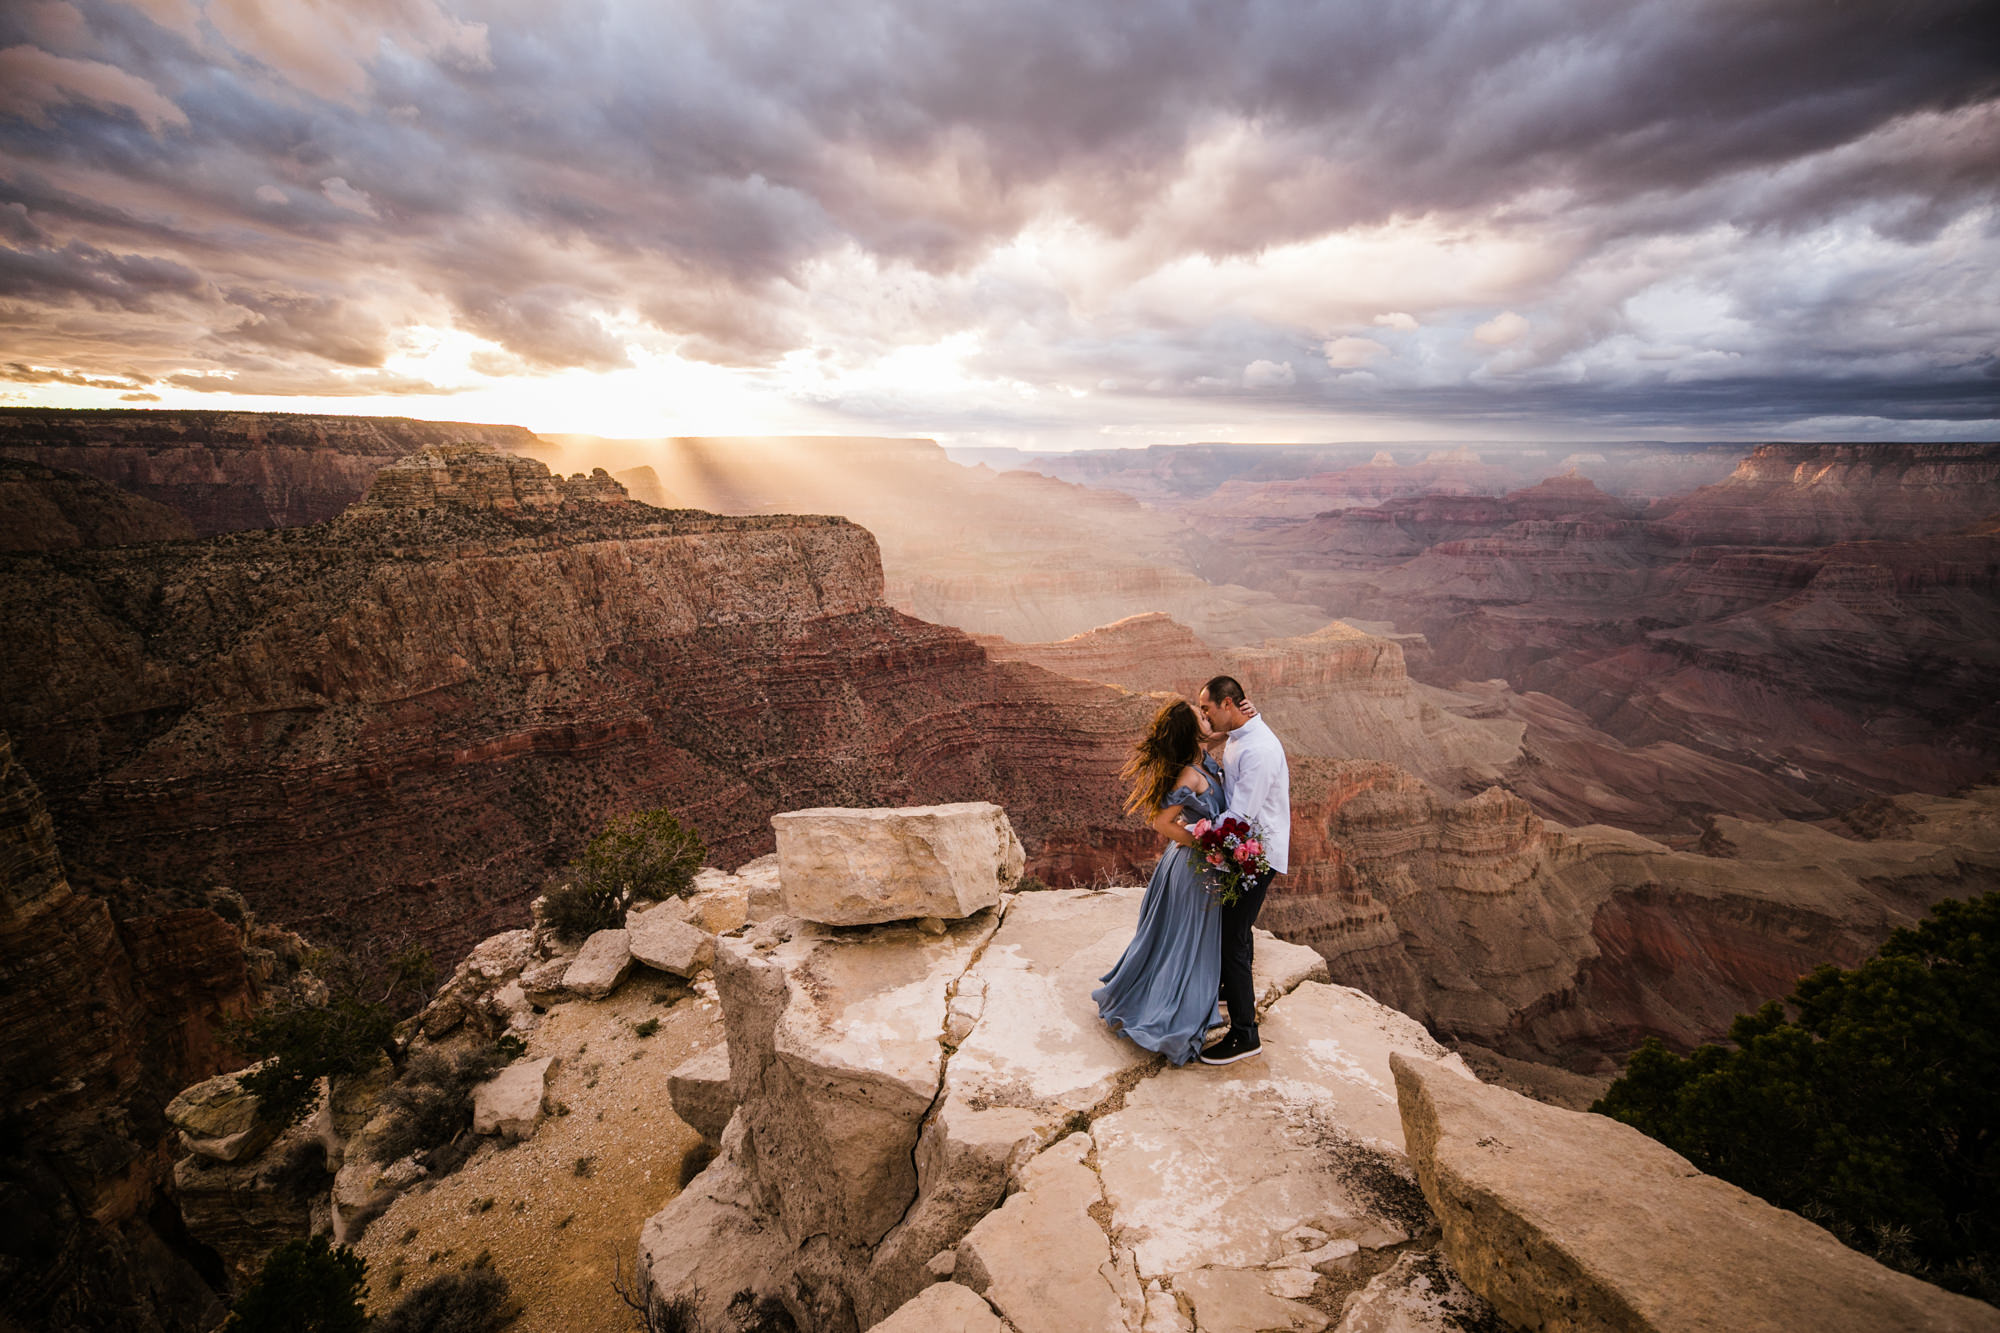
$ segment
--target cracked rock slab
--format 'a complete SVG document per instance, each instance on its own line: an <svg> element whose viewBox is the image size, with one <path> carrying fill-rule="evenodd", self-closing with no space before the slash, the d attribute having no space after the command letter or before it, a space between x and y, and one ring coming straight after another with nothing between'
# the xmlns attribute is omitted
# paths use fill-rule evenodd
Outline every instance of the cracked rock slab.
<svg viewBox="0 0 2000 1333"><path fill-rule="evenodd" d="M1431 1063L1398 1057L1392 1062L1412 1161L1443 1232L1445 1251L1461 1278L1512 1324L1548 1330L1644 1330L1662 1333L1724 1328L1746 1332L1810 1329L2000 1330L2000 1310L1891 1270L1843 1246L1822 1228L1698 1170L1662 1144L1611 1118L1547 1106L1503 1089L1452 1077Z"/></svg>
<svg viewBox="0 0 2000 1333"><path fill-rule="evenodd" d="M1194 1309L1195 1324L1201 1333L1268 1333L1273 1330L1296 1330L1300 1333L1321 1333L1332 1321L1309 1305L1272 1294L1267 1274L1226 1268L1204 1268L1182 1275L1176 1282L1176 1292L1187 1296Z"/></svg>
<svg viewBox="0 0 2000 1333"><path fill-rule="evenodd" d="M948 1281L934 1284L906 1303L886 1319L872 1326L872 1333L1004 1333L1005 1326L986 1301L965 1286Z"/></svg>
<svg viewBox="0 0 2000 1333"><path fill-rule="evenodd" d="M1328 1260L1385 1230L1370 1197L1352 1182L1357 1161L1406 1171L1390 1057L1398 1050L1469 1081L1461 1060L1435 1043L1419 1024L1350 988L1307 982L1271 1006L1259 1027L1264 1055L1228 1066L1168 1068L1132 1089L1123 1109L1097 1119L1092 1128L1115 1234L1147 1278L1209 1266L1249 1269L1289 1260L1301 1235L1317 1235Z"/></svg>
<svg viewBox="0 0 2000 1333"><path fill-rule="evenodd" d="M954 1280L981 1294L1018 1333L1076 1333L1080 1330L1126 1329L1125 1304L1112 1276L1112 1255L1106 1235L1089 1211L1102 1199L1098 1178L1084 1160L1091 1146L1089 1136L1077 1133L1041 1152L1022 1171L1022 1189L973 1227L958 1246Z"/></svg>
<svg viewBox="0 0 2000 1333"><path fill-rule="evenodd" d="M872 1246L901 1219L918 1191L913 1152L923 1119L936 1099L943 1070L947 993L995 928L994 913L984 913L934 937L906 925L851 932L799 922L768 940L721 939L714 970L724 1007L733 1090L745 1122L751 1175L789 1232L802 1238L825 1233L841 1244Z"/></svg>

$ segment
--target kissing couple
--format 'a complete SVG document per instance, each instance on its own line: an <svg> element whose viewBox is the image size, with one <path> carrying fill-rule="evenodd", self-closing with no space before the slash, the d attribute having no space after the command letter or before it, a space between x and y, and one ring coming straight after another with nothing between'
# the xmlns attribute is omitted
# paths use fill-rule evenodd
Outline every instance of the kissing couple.
<svg viewBox="0 0 2000 1333"><path fill-rule="evenodd" d="M1282 745L1231 676L1217 675L1201 690L1195 706L1179 699L1160 710L1120 774L1132 784L1126 812L1147 814L1152 827L1168 841L1143 896L1137 932L1093 996L1102 1018L1140 1046L1163 1053L1175 1067L1197 1058L1204 1064L1225 1065L1260 1054L1252 974L1255 921L1272 880L1287 870L1290 823L1288 762ZM1232 901L1221 900L1217 861L1199 835L1230 818L1247 824L1270 869L1244 878ZM1218 992L1228 1011L1229 1031L1211 1046L1203 1044L1214 1019Z"/></svg>

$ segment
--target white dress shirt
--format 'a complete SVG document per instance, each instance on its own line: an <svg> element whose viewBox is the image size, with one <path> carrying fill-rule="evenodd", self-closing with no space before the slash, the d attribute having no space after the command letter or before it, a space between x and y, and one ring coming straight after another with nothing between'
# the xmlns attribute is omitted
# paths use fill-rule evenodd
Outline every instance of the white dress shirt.
<svg viewBox="0 0 2000 1333"><path fill-rule="evenodd" d="M1265 854L1273 871L1287 872L1290 826L1289 771L1285 749L1260 715L1229 733L1224 750L1224 814L1242 818L1263 829Z"/></svg>

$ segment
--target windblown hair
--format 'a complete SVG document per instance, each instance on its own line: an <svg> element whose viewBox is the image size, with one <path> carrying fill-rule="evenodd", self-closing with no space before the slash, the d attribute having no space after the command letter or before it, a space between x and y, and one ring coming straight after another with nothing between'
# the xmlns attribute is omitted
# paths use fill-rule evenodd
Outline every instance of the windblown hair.
<svg viewBox="0 0 2000 1333"><path fill-rule="evenodd" d="M1191 704L1178 700L1162 708L1134 748L1119 776L1132 785L1125 803L1126 812L1154 815L1164 808L1165 800L1181 770L1198 762L1200 750L1198 718Z"/></svg>

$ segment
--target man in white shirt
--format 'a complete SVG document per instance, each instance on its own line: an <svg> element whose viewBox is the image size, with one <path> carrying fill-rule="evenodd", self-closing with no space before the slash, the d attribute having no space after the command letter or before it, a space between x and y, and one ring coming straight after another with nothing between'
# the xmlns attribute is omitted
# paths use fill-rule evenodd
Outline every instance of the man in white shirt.
<svg viewBox="0 0 2000 1333"><path fill-rule="evenodd" d="M1272 873L1250 888L1233 904L1221 908L1222 998L1228 1009L1231 1027L1225 1036L1201 1051L1200 1062L1213 1065L1226 1064L1260 1054L1252 973L1254 954L1253 926L1272 879L1287 871L1290 827L1289 770L1285 750L1267 724L1247 705L1241 684L1230 676L1216 676L1201 691L1197 706L1213 730L1228 734L1223 757L1225 815L1244 819L1260 829Z"/></svg>

